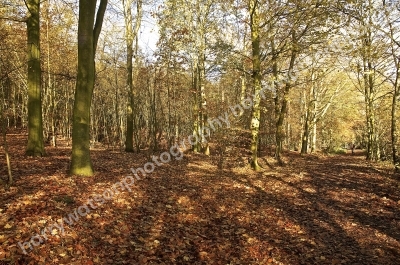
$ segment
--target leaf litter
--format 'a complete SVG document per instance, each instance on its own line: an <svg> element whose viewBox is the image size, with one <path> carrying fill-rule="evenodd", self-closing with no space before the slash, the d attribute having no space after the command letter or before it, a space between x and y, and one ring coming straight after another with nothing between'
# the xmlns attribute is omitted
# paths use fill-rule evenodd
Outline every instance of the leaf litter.
<svg viewBox="0 0 400 265"><path fill-rule="evenodd" d="M400 257L400 179L383 165L367 163L362 156L342 155L338 156L312 155L301 156L293 152L285 153L286 166L280 167L265 153L260 160L267 165L261 172L254 172L237 160L237 154L243 151L231 147L233 155L227 154L222 166L214 161L219 159L218 155L205 156L188 152L181 161L173 161L160 167L132 187L132 192L124 191L70 226L65 225L65 235L54 229L45 242L24 255L18 245L18 241L26 241L53 222L61 219L83 204L93 194L99 194L130 173L130 169L141 166L148 161L144 154L135 154L99 149L92 150L92 158L96 172L95 176L88 178L67 175L70 152L69 146L61 145L56 148L46 147L48 156L41 158L27 158L23 153L26 134L14 134L8 138L16 184L8 192L3 189L0 195L0 264L236 264L398 264ZM5 175L4 166L0 175Z"/></svg>

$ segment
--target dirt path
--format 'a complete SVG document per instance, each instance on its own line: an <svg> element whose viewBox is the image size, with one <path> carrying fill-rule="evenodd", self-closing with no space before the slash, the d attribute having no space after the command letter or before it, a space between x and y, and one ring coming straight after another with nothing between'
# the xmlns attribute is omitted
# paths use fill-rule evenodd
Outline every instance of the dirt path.
<svg viewBox="0 0 400 265"><path fill-rule="evenodd" d="M389 172L367 163L360 156L300 156L292 152L286 155L287 167L266 167L264 171L255 173L247 168L235 167L235 163L226 162L224 170L217 169L216 157L188 154L180 161L173 161L158 168L151 174L136 183L131 192L122 192L78 220L72 225L65 225L64 235L55 230L46 240L23 256L17 242L28 240L34 235L84 204L94 194L100 194L130 172L129 168L141 166L148 161L143 155L97 150L92 152L97 173L93 178L68 177L66 173L70 152L68 148L48 148L49 157L35 159L23 157L24 136L14 135L10 145L17 187L0 193L0 264L225 264L400 264L400 181Z"/></svg>

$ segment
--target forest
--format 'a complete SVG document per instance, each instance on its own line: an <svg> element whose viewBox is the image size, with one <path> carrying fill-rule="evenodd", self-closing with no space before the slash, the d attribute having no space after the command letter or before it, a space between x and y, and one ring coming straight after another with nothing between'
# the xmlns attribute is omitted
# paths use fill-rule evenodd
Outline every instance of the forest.
<svg viewBox="0 0 400 265"><path fill-rule="evenodd" d="M399 152L400 84L400 0L352 0L340 1L312 0L0 0L0 264L319 264L400 264L400 156Z"/></svg>

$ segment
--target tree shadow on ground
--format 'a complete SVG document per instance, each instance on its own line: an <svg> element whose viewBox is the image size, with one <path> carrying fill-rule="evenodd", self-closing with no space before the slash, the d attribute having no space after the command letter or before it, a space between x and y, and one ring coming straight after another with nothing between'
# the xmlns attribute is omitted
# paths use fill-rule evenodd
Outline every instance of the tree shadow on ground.
<svg viewBox="0 0 400 265"><path fill-rule="evenodd" d="M189 153L180 161L171 161L135 183L130 192L124 191L66 229L65 235L55 235L25 256L15 254L15 258L24 263L51 264L176 264L397 264L400 246L399 226L400 214L398 201L400 197L398 189L399 181L368 165L358 157L341 156L327 157L288 155L288 167L274 167L258 173L245 168L230 167L219 171L213 157ZM49 188L41 186L52 182L33 182L29 193L14 197L17 202L21 196L31 196L43 189L53 196L68 194L75 199L75 204L57 209L46 194L35 201L45 203L40 207L33 205L15 215L12 224L24 232L10 231L9 243L0 242L0 248L10 247L18 232L24 239L44 226L39 221L47 216L60 218L82 204L94 193L102 192L124 176L130 174L130 167L142 167L148 160L145 155L129 154L97 150L92 153L97 172L94 178L67 177L64 173L57 181L67 180ZM34 226L24 227L23 220L29 220ZM16 202L9 202L12 209L18 206Z"/></svg>

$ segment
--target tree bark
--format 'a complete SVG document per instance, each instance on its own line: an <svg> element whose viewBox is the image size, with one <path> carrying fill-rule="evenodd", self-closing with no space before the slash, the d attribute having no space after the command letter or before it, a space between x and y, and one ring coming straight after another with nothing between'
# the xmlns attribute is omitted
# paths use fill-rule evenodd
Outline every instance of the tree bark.
<svg viewBox="0 0 400 265"><path fill-rule="evenodd" d="M368 12L367 17L368 21L361 21L362 31L362 35L363 39L362 43L363 69L364 93L366 109L366 114L367 136L368 141L367 144L367 150L366 159L375 161L379 159L378 137L376 132L375 121L375 112L374 108L375 92L375 87L373 75L374 69L371 62L372 58L372 31L371 27L373 26L371 9L372 3L370 0L368 2Z"/></svg>
<svg viewBox="0 0 400 265"><path fill-rule="evenodd" d="M259 30L259 4L257 0L250 0L248 8L249 9L250 19L251 36L252 52L253 78L254 94L250 126L252 138L251 141L251 151L252 155L250 163L251 167L255 170L259 170L261 168L258 164L258 144L260 121L260 101L261 79L260 37Z"/></svg>
<svg viewBox="0 0 400 265"><path fill-rule="evenodd" d="M310 132L309 127L309 112L307 109L306 113L307 112L305 116L304 122L304 126L302 138L301 154L307 154L308 150L309 136Z"/></svg>
<svg viewBox="0 0 400 265"><path fill-rule="evenodd" d="M314 106L314 110L312 122L312 136L311 149L311 153L314 153L316 151L317 147L317 126L316 109L316 103Z"/></svg>
<svg viewBox="0 0 400 265"><path fill-rule="evenodd" d="M390 20L387 8L385 13L388 21L389 21L389 31L391 42L391 51L396 71L393 84L393 90L391 114L391 136L392 154L392 158L395 172L400 172L400 158L398 148L397 149L398 143L398 138L397 121L396 116L397 118L397 105L400 98L400 89L399 85L400 71L400 59L396 56L396 52L393 40L395 39L395 35L392 22Z"/></svg>
<svg viewBox="0 0 400 265"><path fill-rule="evenodd" d="M26 23L27 27L28 57L28 136L28 140L26 152L27 156L43 156L45 153L44 149L43 136L42 106L41 91L41 77L40 54L40 0L27 0L26 3L29 13Z"/></svg>
<svg viewBox="0 0 400 265"><path fill-rule="evenodd" d="M7 129L6 116L5 111L6 113L5 105L6 107L5 100L4 90L2 90L2 95L1 95L3 99L2 106L0 106L0 122L2 131L3 141L3 145L5 153L7 168L8 176L8 180L5 186L7 190L13 183L13 179L11 167L10 159L7 141Z"/></svg>
<svg viewBox="0 0 400 265"><path fill-rule="evenodd" d="M391 119L391 132L392 148L392 152L393 162L395 169L395 171L399 172L400 170L400 160L399 153L397 148L398 142L397 118L396 120L397 113L397 101L400 100L400 94L397 82L396 82L395 86L395 90L393 96L392 102Z"/></svg>
<svg viewBox="0 0 400 265"><path fill-rule="evenodd" d="M277 92L275 102L275 115L276 121L275 125L276 131L276 144L275 157L280 165L284 164L281 158L281 153L283 149L282 145L285 137L284 130L284 121L288 108L288 102L289 92L292 86L291 74L294 68L296 58L297 54L296 39L296 35L294 31L292 33L292 40L293 46L291 50L290 62L289 63L288 74L281 100L280 100L279 95L278 90Z"/></svg>
<svg viewBox="0 0 400 265"><path fill-rule="evenodd" d="M193 107L192 105L193 111L193 118L194 122L193 127L193 135L194 139L196 139L200 130L200 107L199 109L200 102L199 104L200 97L198 85L199 79L198 81L199 77L198 70L199 72L198 66L198 62L195 62L193 71L192 82L194 99L193 100ZM197 152L196 153L201 151L201 143L197 140L196 142L192 147L193 152Z"/></svg>
<svg viewBox="0 0 400 265"><path fill-rule="evenodd" d="M124 9L125 27L125 31L127 54L127 81L128 93L129 97L127 107L127 120L126 135L125 152L133 152L134 150L133 146L134 128L134 112L135 104L133 78L133 57L134 53L133 48L133 43L138 33L140 27L142 14L142 0L137 0L137 15L135 26L133 30L133 21L131 9L132 0L123 0Z"/></svg>
<svg viewBox="0 0 400 265"><path fill-rule="evenodd" d="M90 154L90 108L94 86L95 72L95 53L100 32L107 4L107 0L101 0L95 23L96 5L97 0L79 0L79 7L78 43L78 69L75 96L73 111L72 153L70 170L70 174L86 176L93 176L93 169Z"/></svg>
<svg viewBox="0 0 400 265"><path fill-rule="evenodd" d="M200 107L200 118L199 135L201 147L201 150L204 154L209 155L210 153L209 149L209 145L206 139L203 139L202 135L206 132L203 131L203 129L206 124L208 118L207 113L207 101L205 91L205 53L204 55L205 45L204 35L202 32L202 44L200 49L199 72L199 85Z"/></svg>

